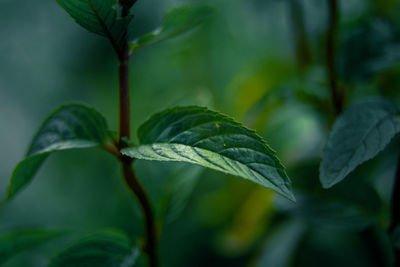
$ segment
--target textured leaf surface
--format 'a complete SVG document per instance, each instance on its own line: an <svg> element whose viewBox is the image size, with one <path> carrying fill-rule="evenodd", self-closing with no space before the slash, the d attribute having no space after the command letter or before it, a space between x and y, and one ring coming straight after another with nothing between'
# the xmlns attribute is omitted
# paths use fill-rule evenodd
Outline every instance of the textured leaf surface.
<svg viewBox="0 0 400 267"><path fill-rule="evenodd" d="M295 200L291 190L291 183L276 155L268 146L263 139L253 131L244 127L227 116L199 107L179 107L160 112L152 117L139 128L138 135L140 146L122 150L122 153L128 156L140 159L164 161L180 161L199 165L244 178L271 189L292 200Z"/></svg>
<svg viewBox="0 0 400 267"><path fill-rule="evenodd" d="M118 44L125 33L128 25L133 17L129 16L124 18L120 18L117 11L118 6L116 0L57 0L58 3L73 17L76 22L88 30L95 33L109 38L113 43Z"/></svg>
<svg viewBox="0 0 400 267"><path fill-rule="evenodd" d="M24 160L17 165L13 172L8 193L8 199L12 198L16 193L29 183L44 161L51 152L70 149L94 147L103 144L106 138L107 130L107 125L104 118L95 110L86 106L77 104L63 106L54 111L44 122L34 138Z"/></svg>
<svg viewBox="0 0 400 267"><path fill-rule="evenodd" d="M0 236L0 265L4 263L21 252L32 249L42 244L58 237L62 235L62 233L58 231L42 230L35 229L33 230L23 230L10 232Z"/></svg>
<svg viewBox="0 0 400 267"><path fill-rule="evenodd" d="M132 256L134 258L138 256L138 251L133 248L129 239L125 234L114 231L104 231L99 233L89 236L79 241L63 251L52 260L49 266L51 267L62 266L76 266L76 267L96 266L100 267L119 266L128 262L132 264Z"/></svg>
<svg viewBox="0 0 400 267"><path fill-rule="evenodd" d="M151 33L145 35L137 39L130 44L131 49L136 50L152 45L169 38L180 34L198 25L211 15L214 9L208 5L198 3L196 4L191 4L185 5L172 9L165 14L164 20L161 27L157 29Z"/></svg>
<svg viewBox="0 0 400 267"><path fill-rule="evenodd" d="M329 136L322 155L322 162L320 168L320 179L324 188L328 188L341 181L360 164L376 156L382 150L383 150L395 135L400 132L400 110L392 103L385 100L372 100L349 107L337 120Z"/></svg>

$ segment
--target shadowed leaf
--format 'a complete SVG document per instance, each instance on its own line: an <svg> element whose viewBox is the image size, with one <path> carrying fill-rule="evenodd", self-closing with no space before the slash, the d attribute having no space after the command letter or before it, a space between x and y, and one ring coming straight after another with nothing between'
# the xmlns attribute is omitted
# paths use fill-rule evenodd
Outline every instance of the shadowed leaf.
<svg viewBox="0 0 400 267"><path fill-rule="evenodd" d="M44 122L34 138L24 160L17 165L12 174L7 199L10 199L29 183L42 164L51 152L81 148L95 147L103 144L106 138L107 132L107 125L105 119L95 110L86 106L77 104L73 104L63 106L54 111Z"/></svg>
<svg viewBox="0 0 400 267"><path fill-rule="evenodd" d="M26 229L25 230L15 231L4 234L0 236L0 265L4 263L21 252L32 249L45 243L61 236L63 232L57 231L34 229L30 230Z"/></svg>
<svg viewBox="0 0 400 267"><path fill-rule="evenodd" d="M138 249L133 247L128 237L124 233L113 231L103 231L84 238L63 251L51 260L50 267L69 266L95 266L99 267L120 266L132 266L139 254Z"/></svg>
<svg viewBox="0 0 400 267"><path fill-rule="evenodd" d="M337 120L330 133L322 155L322 162L320 168L320 179L324 188L328 188L336 184L341 181L360 164L376 156L379 152L383 150L395 135L400 132L400 111L392 102L384 100L372 100L349 107Z"/></svg>

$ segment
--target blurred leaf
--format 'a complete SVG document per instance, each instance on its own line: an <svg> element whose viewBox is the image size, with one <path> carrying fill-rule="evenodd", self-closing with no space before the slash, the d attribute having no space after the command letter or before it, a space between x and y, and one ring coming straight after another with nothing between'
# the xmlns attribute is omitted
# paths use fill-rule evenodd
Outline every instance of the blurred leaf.
<svg viewBox="0 0 400 267"><path fill-rule="evenodd" d="M318 226L330 229L339 229L355 231L357 232L365 228L372 223L376 222L376 218L364 212L361 207L345 201L341 201L340 199L325 199L327 198L303 194L298 194L298 203L297 207L288 204L284 206L282 203L277 204L280 210L292 213L295 217L304 218L309 222Z"/></svg>
<svg viewBox="0 0 400 267"><path fill-rule="evenodd" d="M249 67L245 66L244 70L238 73L229 86L228 94L234 96L234 100L233 103L235 108L235 112L241 117L247 113L254 113L254 109L264 111L261 109L267 109L271 106L269 102L270 98L276 98L280 100L286 92L282 92L281 87L289 80L293 78L295 72L291 63L280 59L277 58L273 59L269 59L264 61L254 69L252 68L249 72Z"/></svg>
<svg viewBox="0 0 400 267"><path fill-rule="evenodd" d="M201 23L211 15L213 11L212 7L203 3L197 3L195 4L189 4L174 8L168 11L165 15L164 20L161 27L155 30L151 33L145 35L137 39L130 43L130 46L132 50L136 51L142 48L147 47L160 42L167 39L178 35L184 32L193 28Z"/></svg>
<svg viewBox="0 0 400 267"><path fill-rule="evenodd" d="M317 266L334 267L341 266L364 267L375 267L377 266L388 267L393 265L388 264L390 260L390 246L388 251L388 243L380 237L379 228L370 227L361 232L354 232L343 229L329 229L321 227L308 227L303 239L298 247L290 266L308 266L312 267Z"/></svg>
<svg viewBox="0 0 400 267"><path fill-rule="evenodd" d="M209 110L205 108L192 106L193 107L179 107L163 111L154 115L138 129L138 139L142 145L132 148L123 149L121 152L125 155L135 158L150 160L187 162L245 178L265 187L270 188L293 201L294 197L291 190L291 183L275 153L269 147L262 138L253 131L243 126L227 116Z"/></svg>
<svg viewBox="0 0 400 267"><path fill-rule="evenodd" d="M283 267L290 266L291 261L293 256L303 237L306 231L306 225L303 221L299 220L290 220L292 221L285 222L281 225L270 234L267 242L262 252L262 253L255 266L266 266Z"/></svg>
<svg viewBox="0 0 400 267"><path fill-rule="evenodd" d="M191 165L182 165L172 173L172 181L166 185L167 189L166 195L164 197L164 202L160 204L164 204L164 208L163 212L164 218L167 223L170 223L176 219L184 209L186 207L188 200L196 185L200 177L202 170L200 167Z"/></svg>
<svg viewBox="0 0 400 267"><path fill-rule="evenodd" d="M96 266L100 267L102 266L106 267L113 266L132 266L139 255L138 249L133 248L129 239L125 234L115 231L103 231L87 237L77 242L52 259L49 266L53 267L60 266Z"/></svg>
<svg viewBox="0 0 400 267"><path fill-rule="evenodd" d="M315 194L297 193L298 197L298 201L296 206L287 203L286 206L279 202L278 207L283 211L289 212L308 221L321 227L357 231L363 230L367 226L378 222L381 203L379 197L376 192L364 184L364 185L359 188L362 193L358 194L365 197L349 196L350 190L339 190L333 194L319 195ZM360 201L368 199L365 203L365 207ZM369 200L367 193L370 193Z"/></svg>
<svg viewBox="0 0 400 267"><path fill-rule="evenodd" d="M266 191L265 188L259 187L255 187L248 195L240 197L240 202L234 205L239 208L235 208L231 218L229 220L229 225L220 238L220 248L226 255L241 254L253 249L255 245L262 235L270 226L270 224L275 214L276 210L273 204L273 201L276 195L271 191ZM261 205L258 203L264 203Z"/></svg>
<svg viewBox="0 0 400 267"><path fill-rule="evenodd" d="M121 18L117 11L119 7L116 0L56 0L74 19L80 25L90 31L108 38L116 49L118 50L118 45L122 38L126 33L127 27L133 16L128 16Z"/></svg>
<svg viewBox="0 0 400 267"><path fill-rule="evenodd" d="M395 249L400 249L400 226L397 226L394 230L392 235L392 239L393 245Z"/></svg>
<svg viewBox="0 0 400 267"><path fill-rule="evenodd" d="M384 220L383 216L384 206L380 196L375 188L369 183L365 179L367 175L365 172L371 171L371 168L360 168L351 174L351 179L347 179L329 190L324 190L320 185L318 178L318 170L319 160L314 160L308 163L303 162L297 167L291 170L292 175L294 179L297 201L296 206L283 199L277 199L277 207L284 212L288 212L298 218L300 217L309 222L316 225L320 228L359 231L372 224L379 224Z"/></svg>
<svg viewBox="0 0 400 267"><path fill-rule="evenodd" d="M53 239L60 237L63 233L59 231L44 230L42 229L36 229L32 230L24 229L26 230L15 231L4 234L0 237L0 265L3 264L11 258L23 251L29 250L39 246Z"/></svg>
<svg viewBox="0 0 400 267"><path fill-rule="evenodd" d="M29 183L44 161L52 152L79 148L85 148L94 147L102 145L105 141L107 133L107 125L105 120L102 115L92 108L78 104L71 104L62 106L54 111L44 122L35 136L26 155L26 158L17 165L12 174L7 199L9 200L14 196L25 186Z"/></svg>
<svg viewBox="0 0 400 267"><path fill-rule="evenodd" d="M260 131L262 131L264 136L268 136L268 140L273 147L279 152L280 158L288 164L300 161L308 157L313 157L319 149L321 142L325 137L317 117L316 112L305 105L294 101L293 102L285 101L286 103L272 113L269 120Z"/></svg>
<svg viewBox="0 0 400 267"><path fill-rule="evenodd" d="M324 188L329 188L341 181L360 164L376 156L390 141L400 130L400 110L392 103L385 100L371 100L350 107L337 119L329 136L322 155L322 162L320 168L320 179Z"/></svg>
<svg viewBox="0 0 400 267"><path fill-rule="evenodd" d="M398 34L388 19L368 18L368 20L362 20L361 23L352 28L342 36L343 41L341 47L338 60L339 70L339 75L346 81L362 81L369 78L377 72L384 70L398 64L400 56L399 49L400 41L397 36Z"/></svg>

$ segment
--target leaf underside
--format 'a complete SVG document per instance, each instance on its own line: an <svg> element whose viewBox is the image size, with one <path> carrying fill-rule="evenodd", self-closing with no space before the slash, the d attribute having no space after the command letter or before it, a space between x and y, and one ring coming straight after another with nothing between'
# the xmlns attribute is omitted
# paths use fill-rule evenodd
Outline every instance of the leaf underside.
<svg viewBox="0 0 400 267"><path fill-rule="evenodd" d="M400 132L400 111L392 102L385 100L371 100L350 107L337 119L330 133L322 155L322 162L320 168L320 179L324 188L329 188L341 181L360 164L376 156L379 152L383 150L395 135Z"/></svg>
<svg viewBox="0 0 400 267"><path fill-rule="evenodd" d="M129 239L125 234L114 231L103 231L87 237L77 242L70 247L66 249L52 259L49 265L50 267L63 266L97 266L101 267L116 266L121 266L134 251Z"/></svg>
<svg viewBox="0 0 400 267"><path fill-rule="evenodd" d="M24 229L26 230L13 231L0 236L0 265L4 263L21 252L32 249L41 245L56 238L61 236L63 233L59 231L55 231L39 229Z"/></svg>
<svg viewBox="0 0 400 267"><path fill-rule="evenodd" d="M271 188L280 194L294 201L294 197L291 190L291 183L274 151L270 149L263 139L253 131L243 126L227 116L209 110L205 108L192 106L193 107L179 107L160 112L152 117L139 128L138 135L140 146L124 149L120 152L128 156L140 159L163 161L171 161L186 162L206 167L250 180L267 188Z"/></svg>
<svg viewBox="0 0 400 267"><path fill-rule="evenodd" d="M105 119L95 110L86 106L78 104L72 104L63 106L54 111L44 122L33 139L25 159L17 165L12 174L7 199L10 199L29 183L42 164L51 152L73 149L94 147L102 145L105 141L107 133L107 125Z"/></svg>
<svg viewBox="0 0 400 267"><path fill-rule="evenodd" d="M130 43L131 50L138 50L142 48L147 47L167 39L178 35L191 29L200 24L204 21L211 15L213 11L212 7L203 3L196 3L194 4L189 4L177 7L170 10L165 14L163 22L161 27L155 30L151 33L142 36Z"/></svg>
<svg viewBox="0 0 400 267"><path fill-rule="evenodd" d="M133 16L129 16L122 18L120 17L117 11L117 1L113 0L56 0L74 19L80 25L90 31L110 39L110 41L116 45L120 43Z"/></svg>

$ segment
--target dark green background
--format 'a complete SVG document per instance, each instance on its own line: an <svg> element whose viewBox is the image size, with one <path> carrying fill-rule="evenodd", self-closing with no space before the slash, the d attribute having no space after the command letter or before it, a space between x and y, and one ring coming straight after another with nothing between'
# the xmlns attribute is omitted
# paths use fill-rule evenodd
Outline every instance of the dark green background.
<svg viewBox="0 0 400 267"><path fill-rule="evenodd" d="M256 129L277 152L292 179L298 203L292 204L268 190L244 180L180 164L166 164L140 161L136 163L137 174L149 192L156 207L161 230L160 253L163 266L382 266L390 261L389 241L384 230L389 223L389 203L399 142L395 139L379 157L361 166L344 182L330 190L323 190L318 179L318 166L323 145L333 118L325 72L324 45L327 28L327 1L305 0L290 13L293 2L289 0L210 0L216 8L215 15L200 27L179 37L140 51L131 61L132 131L152 113L176 105L200 105L229 114L246 125ZM107 41L79 27L54 0L0 0L0 196L4 198L12 168L23 158L31 138L47 114L61 104L73 102L89 103L106 116L112 130L118 127L117 59ZM43 266L52 255L77 238L104 228L117 228L140 240L143 230L139 208L121 179L118 162L105 152L92 149L57 153L48 160L30 186L0 210L0 232L29 227L61 228L69 231L69 235L33 251L24 253L9 262L6 266ZM400 3L394 0L342 0L340 6L342 15L339 34L338 69L340 83L346 87L348 104L373 96L385 96L400 105ZM170 8L190 1L164 0L139 0L134 8L133 37L149 32L160 24L164 12ZM162 220L162 211L172 184L188 180L188 184L175 191L178 198L188 186L194 188L188 199L173 206L176 214L167 221ZM310 56L309 62L299 62L294 37L299 25L294 19L295 14L302 14Z"/></svg>

